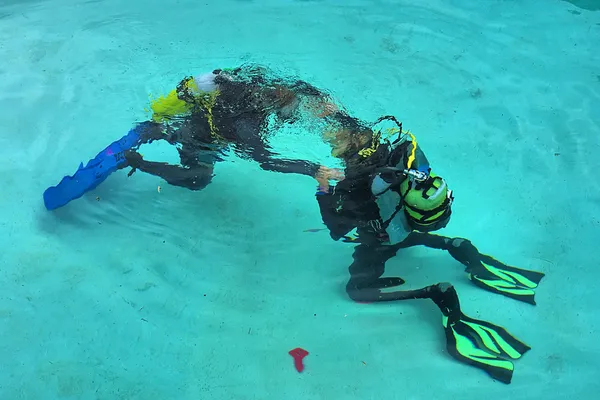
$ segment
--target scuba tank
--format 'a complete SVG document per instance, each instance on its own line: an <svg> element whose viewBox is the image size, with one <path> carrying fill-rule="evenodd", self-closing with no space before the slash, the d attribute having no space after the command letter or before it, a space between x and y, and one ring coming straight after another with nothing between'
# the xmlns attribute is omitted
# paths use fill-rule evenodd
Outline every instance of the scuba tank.
<svg viewBox="0 0 600 400"><path fill-rule="evenodd" d="M389 243L393 245L402 242L409 235L412 230L403 211L403 203L401 195L393 188L391 183L386 182L380 175L376 175L373 180L371 186L371 191L376 197L376 202L378 206L381 219L384 221L384 227L389 239Z"/></svg>
<svg viewBox="0 0 600 400"><path fill-rule="evenodd" d="M416 144L416 140L413 135L402 131L402 124L392 117L383 117L379 120L388 119L393 120L398 126L398 136L392 143L388 142L390 153L386 163L388 166L378 170L371 183L371 192L375 197L379 210L380 217L383 222L383 226L389 238L389 244L396 244L402 242L413 230L405 214L403 196L400 187L401 183L419 179L424 179L429 171L429 164L424 154ZM419 168L408 170L412 166Z"/></svg>
<svg viewBox="0 0 600 400"><path fill-rule="evenodd" d="M431 173L430 165L425 155L417 145L416 138L410 133L403 132L401 124L397 122L400 132L398 138L393 142L387 144L390 148L390 154L387 161L387 167L381 168L377 171L371 182L371 192L375 196L383 226L389 238L389 243L393 245L401 242L414 230L428 232L442 228L448 223L451 213L452 191L448 189L445 180Z"/></svg>

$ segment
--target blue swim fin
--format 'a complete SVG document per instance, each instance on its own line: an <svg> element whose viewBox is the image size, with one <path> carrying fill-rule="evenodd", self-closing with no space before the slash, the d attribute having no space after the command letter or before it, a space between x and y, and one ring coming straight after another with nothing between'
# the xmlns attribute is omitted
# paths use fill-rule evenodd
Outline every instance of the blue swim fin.
<svg viewBox="0 0 600 400"><path fill-rule="evenodd" d="M74 175L63 177L59 184L46 189L43 195L45 207L49 210L56 209L65 205L69 202L80 197L87 192L94 189L102 182L113 172L125 166L126 162L124 152L134 147L140 143L139 127L130 130L127 135L112 143L95 156L95 158L89 161L84 167L82 162Z"/></svg>

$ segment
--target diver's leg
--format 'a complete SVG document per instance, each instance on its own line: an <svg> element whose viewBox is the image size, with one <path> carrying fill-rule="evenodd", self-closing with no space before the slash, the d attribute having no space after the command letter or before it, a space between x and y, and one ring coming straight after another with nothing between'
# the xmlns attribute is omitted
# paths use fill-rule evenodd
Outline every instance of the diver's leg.
<svg viewBox="0 0 600 400"><path fill-rule="evenodd" d="M377 302L422 299L431 299L443 314L443 326L445 330L446 343L449 354L457 360L484 370L492 377L504 383L510 383L513 375L514 365L509 359L517 359L530 350L528 346L510 334L506 329L488 322L471 318L462 312L456 291L450 283L441 283L413 290L394 290L393 286L398 286L404 282L399 278L380 278L384 271L384 264L389 258L393 257L398 249L419 244L418 237L414 237L396 246L358 245L353 255L354 261L350 268L351 277L347 287L348 294L355 301ZM447 244L444 237L431 235L427 238L429 247L444 248Z"/></svg>
<svg viewBox="0 0 600 400"><path fill-rule="evenodd" d="M362 243L355 248L353 255L353 263L349 266L350 278L346 287L346 291L351 299L357 301L378 301L379 290L383 288L398 286L404 283L403 279L396 277L381 277L385 271L385 263L396 254L398 246L384 246L376 243L372 244Z"/></svg>
<svg viewBox="0 0 600 400"><path fill-rule="evenodd" d="M489 291L507 296L520 301L535 305L535 289L545 274L540 272L521 269L507 265L488 255L482 254L468 239L460 238L453 238L426 233L412 232L400 246L404 247L422 245L431 248L446 250L455 259L464 265L469 278L475 285Z"/></svg>
<svg viewBox="0 0 600 400"><path fill-rule="evenodd" d="M350 278L345 289L352 300L362 302L373 302L394 301L399 300L432 298L433 294L439 291L438 285L429 286L422 289L387 292L382 290L389 290L404 284L404 279L396 277L391 277L381 278L385 271L385 264L390 258L394 257L400 245L392 246L386 246L378 244L366 244L362 243L356 247L353 254L353 263L349 266Z"/></svg>
<svg viewBox="0 0 600 400"><path fill-rule="evenodd" d="M415 231L412 231L404 241L399 244L401 248L411 247L420 245L423 246L436 249L448 250L452 246L452 242L454 239L449 237L427 233L423 233Z"/></svg>
<svg viewBox="0 0 600 400"><path fill-rule="evenodd" d="M488 373L492 378L507 384L511 382L514 370L514 365L509 359L517 359L530 350L530 347L515 337L504 328L486 321L471 318L462 312L458 296L454 287L448 283L440 283L421 289L410 291L385 294L388 300L415 298L429 298L437 305L443 315L442 321L445 332L447 349L449 354L459 361L481 369Z"/></svg>
<svg viewBox="0 0 600 400"><path fill-rule="evenodd" d="M402 242L393 246L380 245L375 239L359 244L355 249L353 255L353 263L349 266L350 277L346 289L349 297L356 301L389 301L422 298L431 298L432 290L436 290L436 285L416 290L382 293L380 289L401 285L405 282L400 278L381 278L385 271L385 264L390 258L394 257L399 249L420 245L441 249L447 249L447 242L452 239L436 235L422 234L413 232ZM370 237L361 235L365 239Z"/></svg>
<svg viewBox="0 0 600 400"><path fill-rule="evenodd" d="M505 383L510 383L513 375L514 365L509 359L517 359L530 350L529 346L517 339L504 328L486 321L470 318L462 312L456 291L450 283L440 283L418 289L387 292L372 288L364 289L359 292L349 292L355 300L377 302L422 299L429 299L433 301L443 314L442 320L446 338L446 346L449 354L457 360L484 370L493 378Z"/></svg>

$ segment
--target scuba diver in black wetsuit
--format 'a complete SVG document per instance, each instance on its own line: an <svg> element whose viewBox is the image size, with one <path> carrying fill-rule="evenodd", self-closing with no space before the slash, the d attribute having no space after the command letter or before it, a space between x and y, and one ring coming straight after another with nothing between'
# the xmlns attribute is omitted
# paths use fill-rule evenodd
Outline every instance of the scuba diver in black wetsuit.
<svg viewBox="0 0 600 400"><path fill-rule="evenodd" d="M219 153L231 145L238 155L257 161L263 170L306 175L315 178L321 186L328 187L329 180L338 180L343 177L339 171L309 161L281 159L270 149L267 138L271 131L286 123L293 123L300 118L302 112L310 112L312 116L331 120L337 118L340 124L353 120L338 109L323 92L303 81L285 81L276 77L269 77L267 69L253 66L229 70L216 70L211 73L184 79L172 93L152 104L154 122L146 123L140 144L162 139L178 147L182 166L147 161L133 148L125 152L126 165L133 168L130 174L137 170L160 176L171 184L199 191L212 180L214 163L221 160ZM276 122L270 121L275 116Z"/></svg>
<svg viewBox="0 0 600 400"><path fill-rule="evenodd" d="M327 190L330 181L343 178L341 171L303 160L293 160L278 158L268 144L269 135L285 124L291 124L309 119L317 120L326 125L356 129L356 120L350 117L336 105L327 94L301 80L279 78L263 67L249 65L233 69L222 69L182 80L177 87L165 96L154 100L151 105L153 119L138 124L120 139L115 141L101 151L85 165L81 164L73 176L65 176L58 185L50 187L44 192L44 203L47 209L52 210L63 206L96 187L115 171L131 167L130 175L138 170L161 177L170 184L184 187L193 190L200 190L211 182L215 163L222 160L222 155L231 148L242 157L257 161L263 169L285 173L303 174L315 178L323 189ZM177 147L180 158L180 165L145 160L138 150L142 144L163 140Z"/></svg>
<svg viewBox="0 0 600 400"><path fill-rule="evenodd" d="M262 67L247 66L228 70L216 70L210 73L184 79L176 89L152 103L153 120L140 123L125 136L109 145L85 165L81 164L74 175L64 177L58 185L44 191L44 203L48 209L57 209L94 188L116 170L131 167L130 175L137 170L159 176L171 184L199 191L211 182L214 165L231 146L237 154L257 161L263 169L311 176L319 182L317 197L323 220L333 239L356 243L347 289L348 296L357 301L387 301L413 299L432 299L442 312L449 352L457 359L481 368L500 381L508 383L512 378L513 364L505 358L516 359L530 349L499 326L467 317L461 311L456 290L448 283L440 283L416 290L397 290L404 282L402 278L383 277L386 262L403 248L419 245L446 250L465 266L471 280L482 288L534 304L534 291L544 274L510 267L478 251L469 240L435 235L431 233L444 227L450 220L453 196L444 179L434 174L414 135L402 130L402 125L392 116L381 117L375 124L367 124L351 116L334 103L328 95L306 82L274 76ZM310 128L320 130L324 140L332 145L332 155L342 160L345 165L344 172L307 161L277 158L268 144L269 134L284 124L301 123L307 119L313 121ZM163 139L178 148L181 166L145 160L138 151L140 145ZM396 125L386 130L378 126L388 122ZM347 235L356 228L358 238ZM388 136L396 134L398 138L391 143ZM329 186L330 180L339 181L334 187Z"/></svg>
<svg viewBox="0 0 600 400"><path fill-rule="evenodd" d="M470 280L481 288L535 305L534 290L545 274L512 267L479 252L469 239L440 236L430 233L447 226L452 213L451 208L454 197L445 180L432 172L428 161L412 133L402 131L402 124L389 115L380 119L375 125L385 119L393 121L397 126L398 138L394 141L382 140L382 130L353 132L354 136L365 136L362 142L372 143L369 147L356 146L339 134L332 142L334 154L346 161L345 178L327 191L316 193L323 220L333 239L357 243L349 269L350 277L345 289L352 300L363 302L375 302L417 299L431 299L442 311L448 351L458 360L483 369L494 378L505 383L511 383L514 366L507 358L517 359L531 348L516 339L503 328L490 323L470 318L461 312L458 296L451 283L440 283L414 290L398 290L405 281L398 277L383 277L386 261L395 256L400 249L419 245L448 251L453 258L465 265ZM357 236L347 235L355 229Z"/></svg>

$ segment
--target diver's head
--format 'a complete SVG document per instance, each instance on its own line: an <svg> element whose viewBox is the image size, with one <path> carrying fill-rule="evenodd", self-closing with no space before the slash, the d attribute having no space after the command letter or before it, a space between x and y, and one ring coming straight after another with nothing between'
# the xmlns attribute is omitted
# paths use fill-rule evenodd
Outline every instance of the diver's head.
<svg viewBox="0 0 600 400"><path fill-rule="evenodd" d="M359 130L355 130L346 128L332 130L324 132L324 139L332 146L332 156L338 158L346 158L357 153L362 149L366 147L371 143L373 136L373 131L365 129Z"/></svg>
<svg viewBox="0 0 600 400"><path fill-rule="evenodd" d="M448 223L452 214L451 207L454 198L452 192L447 186L446 181L442 178L431 173L423 179L411 179L410 176L402 181L400 185L404 206L404 212L412 229L422 232L429 232L438 230L444 228Z"/></svg>

